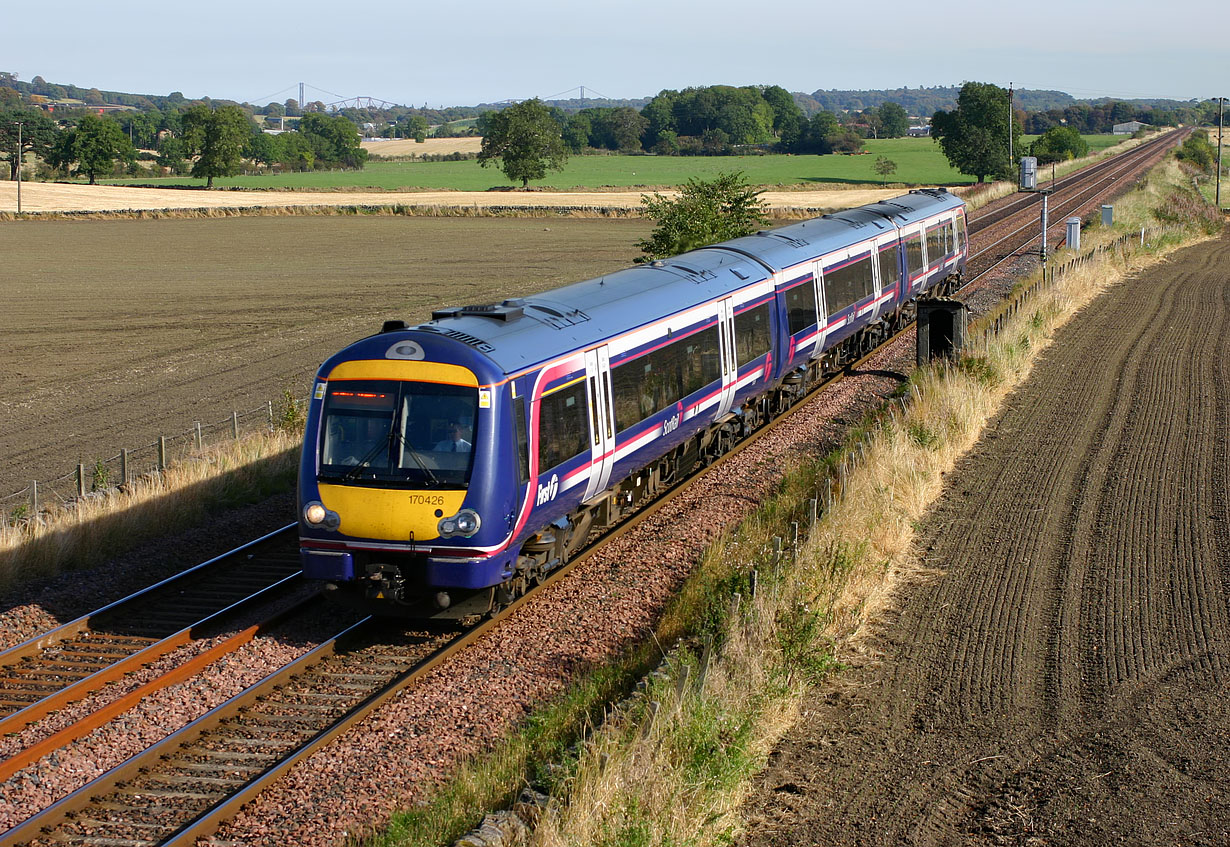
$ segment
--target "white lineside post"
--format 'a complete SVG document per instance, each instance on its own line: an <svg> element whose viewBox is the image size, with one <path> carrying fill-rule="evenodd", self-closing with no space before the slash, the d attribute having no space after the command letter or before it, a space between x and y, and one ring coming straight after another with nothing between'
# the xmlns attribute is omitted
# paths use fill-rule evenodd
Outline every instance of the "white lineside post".
<svg viewBox="0 0 1230 847"><path fill-rule="evenodd" d="M1049 221L1048 192L1042 190L1041 231L1041 244L1040 253L1044 268L1047 263L1048 248L1047 243L1047 229Z"/></svg>

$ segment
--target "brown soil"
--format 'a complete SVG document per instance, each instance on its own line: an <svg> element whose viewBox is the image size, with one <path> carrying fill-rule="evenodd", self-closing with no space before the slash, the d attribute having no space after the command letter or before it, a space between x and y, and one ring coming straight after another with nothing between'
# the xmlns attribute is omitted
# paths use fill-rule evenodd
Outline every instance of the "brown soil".
<svg viewBox="0 0 1230 847"><path fill-rule="evenodd" d="M651 224L641 220L372 217L307 216L105 221L19 221L0 224L0 303L0 496L104 458L189 429L195 420L212 423L279 398L284 389L304 398L316 366L342 346L379 329L383 319L426 320L434 307L518 296L627 266L638 253L634 243L648 234Z"/></svg>
<svg viewBox="0 0 1230 847"><path fill-rule="evenodd" d="M848 673L810 698L797 727L782 741L747 808L745 845L846 844L1230 844L1230 431L1230 294L1223 271L1230 263L1230 237L1181 252L1173 261L1115 287L1063 330L1022 389L1007 402L978 447L951 475L946 493L920 529L918 570L888 621L866 641Z"/></svg>

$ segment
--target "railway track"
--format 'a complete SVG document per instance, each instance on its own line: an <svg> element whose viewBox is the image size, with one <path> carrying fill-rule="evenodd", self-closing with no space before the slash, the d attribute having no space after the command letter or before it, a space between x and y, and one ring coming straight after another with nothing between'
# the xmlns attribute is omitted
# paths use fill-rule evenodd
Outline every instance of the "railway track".
<svg viewBox="0 0 1230 847"><path fill-rule="evenodd" d="M394 632L368 618L345 628L319 647L40 813L0 835L0 845L27 843L75 843L98 845L188 844L210 833L268 785L393 696L416 684L423 676L484 635L522 605L535 599L533 593L515 601L500 616L458 633ZM669 502L688 481L683 482L600 539L604 544L635 528ZM786 421L804 404L800 403L738 444L713 466L720 465ZM293 525L227 554L254 561L253 545L280 540L289 546ZM595 551L594 543L545 582L559 581ZM1 663L15 651L40 643L60 643L49 633L0 656ZM108 630L92 627L89 632L129 639L136 633ZM136 634L138 651L151 648L157 641L140 646L140 638L155 639L158 633ZM840 372L817 385L817 392L843 378ZM302 615L322 614L317 607L303 607ZM171 580L134 597L167 588ZM116 604L87 618L114 612ZM874 352L850 367L858 369ZM1031 240L1024 238L1017 251Z"/></svg>
<svg viewBox="0 0 1230 847"><path fill-rule="evenodd" d="M1074 187L1087 186L1093 181L1104 179L1107 175L1119 172L1125 162L1135 162L1153 155L1158 149L1165 150L1182 140L1185 130L1174 130L1142 144L1124 153L1111 157L1050 182L1053 192L1060 192ZM971 235L979 232L1005 219L1026 211L1040 211L1041 198L1033 192L1013 195L1010 201L998 204L979 215L970 217L969 228Z"/></svg>
<svg viewBox="0 0 1230 847"><path fill-rule="evenodd" d="M225 554L0 653L0 733L12 734L136 671L150 665L260 603L276 598L301 580L293 524L245 544ZM88 733L132 705L141 695L171 683L246 643L259 628L254 626L194 657L188 668L171 672L72 725L0 762L0 782L54 749Z"/></svg>
<svg viewBox="0 0 1230 847"><path fill-rule="evenodd" d="M972 220L969 225L971 248L967 266L968 286L1041 238L1039 223L1042 198L1033 192L1014 195L1014 199ZM1099 198L1098 192L1115 183L1138 174L1181 141L1187 131L1175 130L1125 153L1068 176L1057 182L1049 201L1048 241L1052 230L1062 232L1065 218L1081 211L1085 206ZM977 250L973 249L974 235L1003 232L983 239ZM1055 237L1056 248L1063 243L1062 237Z"/></svg>

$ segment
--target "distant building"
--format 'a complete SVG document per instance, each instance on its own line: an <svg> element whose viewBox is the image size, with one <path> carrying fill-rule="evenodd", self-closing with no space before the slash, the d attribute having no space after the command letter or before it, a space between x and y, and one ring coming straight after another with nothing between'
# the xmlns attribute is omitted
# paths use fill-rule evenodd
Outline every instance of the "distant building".
<svg viewBox="0 0 1230 847"><path fill-rule="evenodd" d="M1150 125L1136 120L1128 122L1114 125L1112 131L1114 135L1130 135L1142 129L1149 127Z"/></svg>
<svg viewBox="0 0 1230 847"><path fill-rule="evenodd" d="M908 137L929 137L931 133L931 127L928 125L921 125L919 126L912 126L908 128Z"/></svg>

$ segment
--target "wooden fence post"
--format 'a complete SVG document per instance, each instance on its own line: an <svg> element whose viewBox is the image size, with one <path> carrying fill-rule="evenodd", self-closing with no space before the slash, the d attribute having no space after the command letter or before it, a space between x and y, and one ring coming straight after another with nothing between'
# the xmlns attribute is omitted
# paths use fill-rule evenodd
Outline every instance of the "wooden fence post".
<svg viewBox="0 0 1230 847"><path fill-rule="evenodd" d="M195 421L195 446L198 453L203 450L203 446L202 429L200 421Z"/></svg>
<svg viewBox="0 0 1230 847"><path fill-rule="evenodd" d="M275 432L273 404L272 400L267 400L268 423L270 432Z"/></svg>
<svg viewBox="0 0 1230 847"><path fill-rule="evenodd" d="M129 452L126 448L121 451L121 485L127 485L129 481Z"/></svg>
<svg viewBox="0 0 1230 847"><path fill-rule="evenodd" d="M239 429L238 414L236 410L232 414L232 427L234 439L237 441L239 440Z"/></svg>
<svg viewBox="0 0 1230 847"><path fill-rule="evenodd" d="M79 464L77 471L77 481L78 497L82 498L86 495L85 472L85 464Z"/></svg>
<svg viewBox="0 0 1230 847"><path fill-rule="evenodd" d="M32 481L31 494L31 513L30 515L32 518L37 517L39 510L38 483L36 479L35 481Z"/></svg>
<svg viewBox="0 0 1230 847"><path fill-rule="evenodd" d="M165 471L167 468L166 436L159 436L158 443L158 471Z"/></svg>

